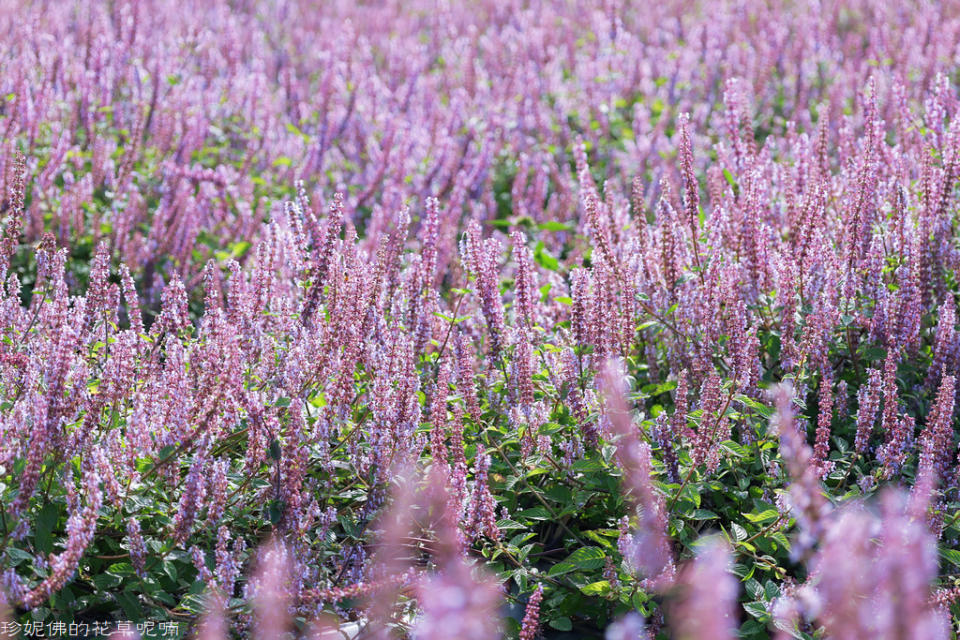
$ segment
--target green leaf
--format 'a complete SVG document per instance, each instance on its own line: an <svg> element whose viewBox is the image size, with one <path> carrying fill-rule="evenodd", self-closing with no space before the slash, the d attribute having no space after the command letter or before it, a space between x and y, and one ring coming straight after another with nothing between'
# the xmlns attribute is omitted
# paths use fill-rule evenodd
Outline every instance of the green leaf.
<svg viewBox="0 0 960 640"><path fill-rule="evenodd" d="M542 242L537 244L534 254L535 262L541 267L550 271L557 271L559 267L559 261L553 256L549 252L545 247Z"/></svg>
<svg viewBox="0 0 960 640"><path fill-rule="evenodd" d="M941 547L939 550L940 555L951 563L957 566L960 566L960 550L953 549L949 548L945 548Z"/></svg>
<svg viewBox="0 0 960 640"><path fill-rule="evenodd" d="M599 547L590 546L577 549L564 560L556 564L550 569L549 574L551 576L561 575L576 570L591 570L599 568L604 565L605 555L604 551Z"/></svg>
<svg viewBox="0 0 960 640"><path fill-rule="evenodd" d="M34 559L30 553L15 547L8 547L7 554L11 559L11 565L15 567L16 566L23 562L33 563Z"/></svg>
<svg viewBox="0 0 960 640"><path fill-rule="evenodd" d="M533 508L527 509L514 514L514 519L521 519L525 518L533 520L548 520L551 516L549 512L543 507L535 507Z"/></svg>
<svg viewBox="0 0 960 640"><path fill-rule="evenodd" d="M764 599L770 601L780 596L780 590L778 585L771 580L768 580L764 586Z"/></svg>
<svg viewBox="0 0 960 640"><path fill-rule="evenodd" d="M239 258L246 254L251 247L251 243L247 241L239 241L231 245L231 255L235 258Z"/></svg>
<svg viewBox="0 0 960 640"><path fill-rule="evenodd" d="M736 180L728 168L723 168L723 175L728 183L735 191L738 190L738 185Z"/></svg>
<svg viewBox="0 0 960 640"><path fill-rule="evenodd" d="M134 568L130 562L113 563L107 570L106 572L121 578L126 576L130 576L135 574Z"/></svg>
<svg viewBox="0 0 960 640"><path fill-rule="evenodd" d="M572 231L575 226L571 223L567 223L556 221L546 221L548 222L541 223L537 225L537 229L556 232L563 231Z"/></svg>
<svg viewBox="0 0 960 640"><path fill-rule="evenodd" d="M750 596L756 600L762 599L764 593L762 585L755 579L750 578L744 582L744 589Z"/></svg>
<svg viewBox="0 0 960 640"><path fill-rule="evenodd" d="M693 520L703 520L718 519L719 517L717 514L709 510L703 509L694 509L687 517Z"/></svg>
<svg viewBox="0 0 960 640"><path fill-rule="evenodd" d="M581 587L581 592L586 595L591 596L604 596L611 592L611 586L609 582L605 580L602 581L594 582Z"/></svg>
<svg viewBox="0 0 960 640"><path fill-rule="evenodd" d="M747 519L754 523L763 523L775 520L780 516L779 512L774 509L768 509L758 513L744 513L743 516Z"/></svg>
<svg viewBox="0 0 960 640"><path fill-rule="evenodd" d="M768 417L772 416L774 412L774 408L763 404L752 398L738 393L735 397L737 401L753 409L763 416Z"/></svg>
<svg viewBox="0 0 960 640"><path fill-rule="evenodd" d="M731 568L731 572L743 580L749 579L753 572L753 565L747 565L740 563L735 563Z"/></svg>
<svg viewBox="0 0 960 640"><path fill-rule="evenodd" d="M864 359L870 362L882 362L886 357L886 351L883 347L869 346L871 347L866 347L859 350Z"/></svg>
<svg viewBox="0 0 960 640"><path fill-rule="evenodd" d="M604 467L602 463L594 458L582 458L577 460L571 465L571 469L575 472L584 473L591 473L603 471Z"/></svg>
<svg viewBox="0 0 960 640"><path fill-rule="evenodd" d="M59 517L59 509L57 505L53 503L47 503L41 510L37 518L36 533L35 543L38 549L46 554L52 553L53 547L52 532L53 532Z"/></svg>
<svg viewBox="0 0 960 640"><path fill-rule="evenodd" d="M590 530L582 532L585 537L599 544L603 547L614 549L615 547L615 540L619 535L619 531L615 529L610 530Z"/></svg>
<svg viewBox="0 0 960 640"><path fill-rule="evenodd" d="M782 531L776 531L767 535L768 538L780 544L785 550L789 551L791 548L789 541L786 536Z"/></svg>
<svg viewBox="0 0 960 640"><path fill-rule="evenodd" d="M747 450L737 442L731 440L727 440L720 443L720 448L727 453L736 457L746 457L748 454Z"/></svg>
<svg viewBox="0 0 960 640"><path fill-rule="evenodd" d="M764 602L756 601L756 602L744 603L743 606L746 612L756 619L766 619L770 617Z"/></svg>
<svg viewBox="0 0 960 640"><path fill-rule="evenodd" d="M98 589L109 591L120 585L122 579L118 576L107 573L101 573L93 576L92 580Z"/></svg>
<svg viewBox="0 0 960 640"><path fill-rule="evenodd" d="M281 500L271 500L267 506L267 515L270 522L274 525L279 523L283 516L284 510L284 502Z"/></svg>
<svg viewBox="0 0 960 640"><path fill-rule="evenodd" d="M572 631L572 623L569 617L560 617L549 621L549 626L560 631Z"/></svg>
<svg viewBox="0 0 960 640"><path fill-rule="evenodd" d="M143 613L134 594L129 592L124 592L116 595L116 597L127 618L131 620L138 620L143 618Z"/></svg>

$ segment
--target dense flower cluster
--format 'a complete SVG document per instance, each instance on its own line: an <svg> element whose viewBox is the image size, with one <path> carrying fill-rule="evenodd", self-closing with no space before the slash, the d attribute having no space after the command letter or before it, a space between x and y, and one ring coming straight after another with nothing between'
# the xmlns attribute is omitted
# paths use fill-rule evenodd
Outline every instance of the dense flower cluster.
<svg viewBox="0 0 960 640"><path fill-rule="evenodd" d="M767 3L476 2L197 2L4 3L0 12L0 617L14 621L176 620L212 640L232 632L251 637L535 638L563 632L613 638L946 638L960 621L960 506L957 425L960 130L960 8L950 3L898 7L874 0Z"/></svg>

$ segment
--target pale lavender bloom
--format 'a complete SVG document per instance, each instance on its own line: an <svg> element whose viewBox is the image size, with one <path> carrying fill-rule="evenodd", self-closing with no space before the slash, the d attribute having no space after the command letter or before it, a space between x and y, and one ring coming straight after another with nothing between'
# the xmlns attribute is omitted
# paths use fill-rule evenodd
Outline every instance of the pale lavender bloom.
<svg viewBox="0 0 960 640"><path fill-rule="evenodd" d="M447 563L441 571L423 580L418 588L419 599L423 612L414 625L413 637L419 640L439 640L449 638L462 638L466 640L487 640L498 636L498 620L496 611L501 597L496 583L491 577L475 576L475 572L458 556Z"/></svg>
<svg viewBox="0 0 960 640"><path fill-rule="evenodd" d="M174 537L180 543L184 542L190 535L198 513L202 507L206 493L206 484L204 476L206 472L207 462L205 455L200 454L195 457L184 482L184 487L173 519Z"/></svg>
<svg viewBox="0 0 960 640"><path fill-rule="evenodd" d="M815 444L812 463L817 466L821 479L825 478L833 468L834 464L827 460L830 445L829 440L831 432L831 423L833 416L833 402L832 375L828 372L824 372L821 376L819 387L819 400L818 405L819 409L815 439Z"/></svg>
<svg viewBox="0 0 960 640"><path fill-rule="evenodd" d="M134 516L128 519L126 528L127 532L127 543L129 547L131 562L138 576L142 578L146 578L146 547L143 539L139 522Z"/></svg>
<svg viewBox="0 0 960 640"><path fill-rule="evenodd" d="M280 540L272 540L258 550L255 572L245 589L245 596L251 600L254 609L253 628L256 637L268 640L281 640L291 623L292 605L296 594L294 589L291 561L287 547Z"/></svg>
<svg viewBox="0 0 960 640"><path fill-rule="evenodd" d="M616 456L624 475L624 483L628 498L635 506L639 524L632 533L623 551L628 563L645 578L651 579L672 573L673 559L666 531L667 526L665 508L662 497L656 491L651 480L650 451L649 445L639 440L636 426L633 422L624 397L624 374L618 362L612 360L606 364L603 381L610 422L614 432L619 438Z"/></svg>
<svg viewBox="0 0 960 640"><path fill-rule="evenodd" d="M956 311L953 295L948 295L938 310L938 316L936 336L933 348L933 356L925 382L925 388L930 389L935 388L944 370L951 372L956 370L960 348L958 341L956 327Z"/></svg>
<svg viewBox="0 0 960 640"><path fill-rule="evenodd" d="M187 311L187 295L183 282L175 276L166 286L163 291L161 315L157 318L152 330L156 333L168 332L175 332L188 326L190 322Z"/></svg>
<svg viewBox="0 0 960 640"><path fill-rule="evenodd" d="M102 493L99 487L99 478L95 471L87 470L83 477L83 487L86 504L82 509L74 512L68 517L66 546L63 552L50 558L50 575L22 598L22 604L28 608L35 608L45 601L50 595L60 589L75 572L83 554L95 535L99 511L103 504Z"/></svg>
<svg viewBox="0 0 960 640"><path fill-rule="evenodd" d="M480 536L485 536L494 540L499 539L501 533L497 525L497 520L495 512L496 502L490 490L488 476L491 460L489 455L479 454L476 461L474 489L470 501L465 528L467 535L476 538Z"/></svg>
<svg viewBox="0 0 960 640"><path fill-rule="evenodd" d="M229 460L222 458L214 461L208 483L208 488L206 492L208 497L207 522L212 525L218 523L225 509L227 496L228 481Z"/></svg>
<svg viewBox="0 0 960 640"><path fill-rule="evenodd" d="M199 623L196 635L197 640L227 640L228 636L229 626L225 616L223 603L219 595L215 593L207 594L206 609Z"/></svg>
<svg viewBox="0 0 960 640"><path fill-rule="evenodd" d="M912 516L903 495L890 491L881 496L881 512L878 518L857 505L844 510L831 524L811 565L819 610L812 613L826 627L828 635L839 640L853 640L866 637L885 639L906 638L948 638L948 627L942 613L933 606L931 584L937 573L936 541L923 520Z"/></svg>
<svg viewBox="0 0 960 640"><path fill-rule="evenodd" d="M953 460L953 419L955 411L955 376L947 375L942 378L936 399L927 416L927 422L921 434L920 439L923 446L930 446L932 468L938 478L948 480L951 465Z"/></svg>
<svg viewBox="0 0 960 640"><path fill-rule="evenodd" d="M622 618L609 625L605 631L605 640L649 640L650 636L642 617L637 612L630 612Z"/></svg>
<svg viewBox="0 0 960 640"><path fill-rule="evenodd" d="M787 383L783 383L774 391L777 410L774 426L780 438L780 449L791 480L787 499L791 515L796 518L799 530L797 539L791 550L792 557L799 558L820 538L824 530L826 516L830 511L830 504L823 495L819 480L819 470L813 463L813 453L795 427L795 411L793 390Z"/></svg>
<svg viewBox="0 0 960 640"><path fill-rule="evenodd" d="M872 492L881 478L917 468L908 518L884 503L883 527L849 521L871 537L846 543L873 573L834 577L833 593L857 592L870 616L863 634L937 636L921 601L936 572L918 522L940 534L956 482L953 446L957 366L955 184L960 173L960 108L950 68L960 36L960 15L950 3L888 8L884 3L732 3L506 3L483 0L466 9L456 3L324 3L196 2L189 12L165 10L163 3L11 3L18 19L3 21L1 94L0 237L0 467L15 470L7 515L14 543L34 554L34 566L0 567L9 600L37 607L81 570L101 519L128 551L135 571L144 572L144 540L171 538L174 553L193 553L201 578L232 593L246 552L232 516L269 500L282 505L290 600L305 583L322 592L332 570L344 579L326 593L369 595L398 576L357 584L380 571L361 541L338 557L327 548L342 510L370 522L397 476L394 465L423 459L422 392L437 383L430 451L448 472L456 549L497 544L497 485L476 435L504 416L526 430L517 448L560 466L546 479L576 479L575 460L615 448L630 506L619 548L647 592L673 578L666 503L651 475L664 462L668 482L719 471L722 441L736 437L748 449L758 418L733 395L756 396L761 380L822 375L814 451L804 441L804 416L780 398L780 451L791 482L784 495L765 485L764 497L798 522L795 559L843 551L819 479L829 472L831 439L848 431L846 377L860 402L847 487ZM675 414L661 414L648 434L633 420L621 379L593 382L606 357L628 357L638 386L661 384L679 370ZM37 513L60 491L68 508L52 557L36 558ZM327 501L322 479L342 474L371 487L362 501ZM175 497L168 529L142 516L141 498L152 490ZM808 617L817 603L815 578L798 592L797 617ZM918 443L902 406L929 408ZM538 428L556 421L551 409L572 414L576 433ZM466 576L453 562L434 576L441 587ZM897 358L904 358L905 381L924 381L915 389L897 389ZM882 372L868 360L876 345L890 349ZM823 607L831 625L861 622ZM870 451L882 401L882 447ZM74 460L82 460L83 491L72 486ZM622 622L620 633L641 634L635 615ZM407 202L422 203L422 219L412 225ZM689 387L697 390L702 418L690 411ZM295 187L293 202L276 201L286 184ZM228 474L243 469L234 496ZM216 551L199 545L216 531ZM467 452L477 466L470 486Z"/></svg>
<svg viewBox="0 0 960 640"><path fill-rule="evenodd" d="M679 595L671 607L668 618L675 637L679 640L728 640L736 637L736 631L739 626L737 616L737 600L739 592L739 582L731 571L731 554L728 545L719 537L714 536L701 541L697 546L697 555L680 572L678 580Z"/></svg>
<svg viewBox="0 0 960 640"><path fill-rule="evenodd" d="M880 409L880 393L883 382L882 373L877 369L867 369L868 380L866 385L861 387L857 394L857 433L854 447L858 453L865 454L870 440L870 436L873 432L873 424L877 417L877 413Z"/></svg>

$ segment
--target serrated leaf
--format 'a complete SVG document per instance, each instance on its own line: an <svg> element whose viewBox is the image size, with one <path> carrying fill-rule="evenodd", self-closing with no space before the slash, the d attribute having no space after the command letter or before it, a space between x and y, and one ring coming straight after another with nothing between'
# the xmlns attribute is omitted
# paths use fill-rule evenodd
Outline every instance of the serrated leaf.
<svg viewBox="0 0 960 640"><path fill-rule="evenodd" d="M744 610L753 617L759 619L765 619L769 618L769 613L767 610L765 603L759 601L755 602L743 603Z"/></svg>
<svg viewBox="0 0 960 640"><path fill-rule="evenodd" d="M718 519L719 515L709 510L705 509L694 509L687 517L694 520L703 520Z"/></svg>
<svg viewBox="0 0 960 640"><path fill-rule="evenodd" d="M762 523L772 521L780 517L779 512L774 509L768 509L758 513L744 513L743 516L747 519L754 523Z"/></svg>
<svg viewBox="0 0 960 640"><path fill-rule="evenodd" d="M520 519L543 520L548 520L551 516L549 512L543 507L536 507L524 510L517 513L513 514L515 520Z"/></svg>
<svg viewBox="0 0 960 640"><path fill-rule="evenodd" d="M7 555L12 559L11 565L15 567L16 566L23 562L33 563L34 558L30 553L15 547L7 547Z"/></svg>
<svg viewBox="0 0 960 640"><path fill-rule="evenodd" d="M564 560L558 563L551 568L548 575L552 576L561 575L576 570L591 570L600 568L604 564L605 556L604 551L599 547L589 546L579 548L572 553Z"/></svg>
<svg viewBox="0 0 960 640"><path fill-rule="evenodd" d="M748 455L748 451L743 446L736 442L731 440L727 440L720 443L720 448L727 453L736 457L745 457Z"/></svg>
<svg viewBox="0 0 960 640"><path fill-rule="evenodd" d="M589 596L603 596L607 594L611 591L611 586L609 582L605 580L596 582L581 586L581 592Z"/></svg>
<svg viewBox="0 0 960 640"><path fill-rule="evenodd" d="M777 584L772 581L773 580L768 580L764 586L764 600L770 601L780 596L780 590Z"/></svg>
<svg viewBox="0 0 960 640"><path fill-rule="evenodd" d="M571 466L571 470L582 473L589 473L602 471L604 467L602 463L595 459L583 458L575 461Z"/></svg>
<svg viewBox="0 0 960 640"><path fill-rule="evenodd" d="M762 585L755 579L751 578L744 582L744 586L745 590L750 596L756 600L762 599L764 591Z"/></svg>
<svg viewBox="0 0 960 640"><path fill-rule="evenodd" d="M939 551L940 556L956 566L960 566L960 550L953 549L949 548L945 548L941 547Z"/></svg>

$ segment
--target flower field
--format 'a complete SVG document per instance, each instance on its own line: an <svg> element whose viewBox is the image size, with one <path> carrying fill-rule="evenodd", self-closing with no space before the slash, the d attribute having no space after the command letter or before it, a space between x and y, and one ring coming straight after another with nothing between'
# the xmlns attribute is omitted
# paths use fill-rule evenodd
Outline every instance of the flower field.
<svg viewBox="0 0 960 640"><path fill-rule="evenodd" d="M615 0L326 0L122 0L79 2L0 1L0 637L494 640L936 639L956 637L960 619L960 458L958 424L960 248L960 3L805 0L631 3Z"/></svg>

